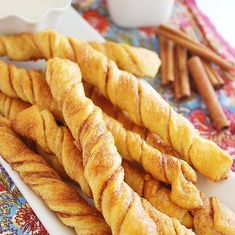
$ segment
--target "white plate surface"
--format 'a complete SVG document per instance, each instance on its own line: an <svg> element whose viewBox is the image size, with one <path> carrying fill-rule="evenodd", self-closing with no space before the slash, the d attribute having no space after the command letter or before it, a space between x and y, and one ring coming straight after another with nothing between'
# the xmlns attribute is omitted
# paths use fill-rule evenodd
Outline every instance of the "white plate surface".
<svg viewBox="0 0 235 235"><path fill-rule="evenodd" d="M73 235L76 233L74 231L61 223L55 214L56 213L51 212L40 198L32 192L30 188L22 181L17 173L11 169L11 168L0 156L0 162L4 167L19 189L34 211L49 233L51 235L56 235L60 234L67 235ZM56 30L67 36L77 37L82 40L103 42L105 40L71 7L64 15L60 25ZM233 197L235 188L235 173L230 172L228 179L218 183L214 183L210 181L203 176L199 175L198 186L201 190L211 196L216 196L224 203L228 206L235 212L235 201ZM44 64L40 62L31 62L29 63L16 63L28 67L37 67L43 68Z"/></svg>

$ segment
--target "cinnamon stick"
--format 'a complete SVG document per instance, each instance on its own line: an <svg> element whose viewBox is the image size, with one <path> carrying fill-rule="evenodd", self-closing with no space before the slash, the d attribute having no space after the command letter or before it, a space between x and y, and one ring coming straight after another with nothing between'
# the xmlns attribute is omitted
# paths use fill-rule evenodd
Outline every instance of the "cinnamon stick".
<svg viewBox="0 0 235 235"><path fill-rule="evenodd" d="M190 96L190 85L188 72L187 63L187 49L181 46L177 45L176 48L177 63L178 67L179 84L181 92L181 98L185 98Z"/></svg>
<svg viewBox="0 0 235 235"><path fill-rule="evenodd" d="M167 64L167 75L166 75L168 83L172 83L174 80L174 42L171 40L167 40L166 50L167 52L166 62Z"/></svg>
<svg viewBox="0 0 235 235"><path fill-rule="evenodd" d="M179 75L178 71L177 56L175 52L174 57L174 61L175 59L174 66L174 81L173 86L174 84L174 93L175 97L177 100L182 98L182 95L180 85Z"/></svg>
<svg viewBox="0 0 235 235"><path fill-rule="evenodd" d="M220 87L218 81L215 76L209 63L204 61L203 64L206 72L210 81L212 86L216 89L219 89Z"/></svg>
<svg viewBox="0 0 235 235"><path fill-rule="evenodd" d="M220 74L218 70L218 67L217 69L214 67L212 67L212 71L217 80L219 87L220 88L224 86L224 80Z"/></svg>
<svg viewBox="0 0 235 235"><path fill-rule="evenodd" d="M193 57L191 57L188 61L189 70L195 83L198 90L201 95L203 100L207 107L210 115L215 125L215 126L219 131L229 126L228 121L217 98L215 91L212 86L205 70L202 62L200 58L196 56Z"/></svg>
<svg viewBox="0 0 235 235"><path fill-rule="evenodd" d="M166 85L168 84L167 73L167 52L166 50L167 46L166 48L167 41L165 37L161 35L159 37L160 58L161 60L161 83L162 85Z"/></svg>
<svg viewBox="0 0 235 235"><path fill-rule="evenodd" d="M194 40L187 36L187 34L178 30L176 30L171 27L164 25L160 25L159 29L158 27L158 32L162 35L172 40L176 43L180 45L185 47L196 55L197 55L218 65L226 70L234 70L234 66L230 63L219 56L208 48L201 44L194 41Z"/></svg>

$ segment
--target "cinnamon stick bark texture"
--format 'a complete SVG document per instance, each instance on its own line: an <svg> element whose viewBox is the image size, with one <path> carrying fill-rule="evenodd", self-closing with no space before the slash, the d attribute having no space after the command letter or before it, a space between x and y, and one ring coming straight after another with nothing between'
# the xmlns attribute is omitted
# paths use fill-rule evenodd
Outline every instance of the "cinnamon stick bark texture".
<svg viewBox="0 0 235 235"><path fill-rule="evenodd" d="M181 98L182 96L180 84L180 80L178 70L177 56L175 52L174 57L175 62L174 65L174 78L175 76L174 81L174 91L175 99L177 99L177 100Z"/></svg>
<svg viewBox="0 0 235 235"><path fill-rule="evenodd" d="M219 84L216 77L215 76L209 63L205 62L203 62L204 68L206 72L208 77L211 84L214 88L215 89L219 89Z"/></svg>
<svg viewBox="0 0 235 235"><path fill-rule="evenodd" d="M168 81L167 76L167 49L166 51L167 44L166 46L167 42L167 41L165 37L163 36L159 36L159 45L160 51L161 67L161 84L163 85L167 85Z"/></svg>
<svg viewBox="0 0 235 235"><path fill-rule="evenodd" d="M207 107L211 117L214 122L215 126L219 131L227 127L228 127L229 124L227 119L217 98L216 94L211 84L204 68L202 62L200 58L196 56L195 56L191 58L190 58L188 62L189 70L195 83L198 90L201 95L203 100L205 103Z"/></svg>
<svg viewBox="0 0 235 235"><path fill-rule="evenodd" d="M166 52L167 58L166 56L166 60L165 64L166 62L167 73L166 78L167 76L167 81L168 83L172 83L174 80L174 42L171 40L167 40L166 44L166 48L167 54Z"/></svg>
<svg viewBox="0 0 235 235"><path fill-rule="evenodd" d="M190 96L190 87L188 70L187 65L187 49L181 46L177 45L176 48L177 63L178 67L179 84L181 91L181 98L185 98Z"/></svg>
<svg viewBox="0 0 235 235"><path fill-rule="evenodd" d="M180 45L185 47L195 54L209 61L213 62L226 70L234 70L234 66L232 64L225 60L215 53L208 48L201 44L196 42L189 37L188 36L188 35L183 32L180 31L166 25L161 25L158 29L158 33L163 36L174 41L176 43Z"/></svg>
<svg viewBox="0 0 235 235"><path fill-rule="evenodd" d="M218 84L220 88L224 86L224 80L220 74L218 70L218 66L216 69L215 65L213 68L212 66L212 71L218 82Z"/></svg>

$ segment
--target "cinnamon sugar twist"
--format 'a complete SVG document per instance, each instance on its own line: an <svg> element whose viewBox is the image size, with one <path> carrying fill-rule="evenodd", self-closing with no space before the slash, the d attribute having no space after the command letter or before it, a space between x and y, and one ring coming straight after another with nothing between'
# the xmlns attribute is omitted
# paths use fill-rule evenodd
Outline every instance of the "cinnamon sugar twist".
<svg viewBox="0 0 235 235"><path fill-rule="evenodd" d="M110 59L116 62L116 63L120 69L127 71L139 77L147 77L154 78L158 71L161 62L157 54L154 52L144 48L130 46L126 44L122 44L109 41L102 43L92 42L88 43L96 50L107 56Z"/></svg>
<svg viewBox="0 0 235 235"><path fill-rule="evenodd" d="M51 89L52 95L61 108L66 123L76 141L76 145L83 151L83 162L85 169L85 175L93 194L95 205L102 213L106 221L111 226L113 234L156 234L160 233L165 234L191 234L192 232L181 226L177 220L171 219L153 208L146 200L142 199L135 193L131 189L128 185L124 183L124 173L121 164L121 158L116 149L114 143L111 133L107 131L106 126L102 118L102 111L93 104L90 99L86 98L81 81L81 75L78 67L70 61L55 58L48 61L47 66L46 79Z"/></svg>
<svg viewBox="0 0 235 235"><path fill-rule="evenodd" d="M146 171L152 174L155 179L171 184L172 188L171 193L171 198L178 206L188 209L193 209L199 207L202 203L199 192L193 183L196 181L196 173L184 162L175 158L162 154L157 150L146 144L139 135L130 131L126 131L117 121L104 115L105 120L109 130L110 130L115 138L115 142L118 148L118 150L124 158L130 161L135 161L142 165ZM59 129L55 127L47 130L51 132L47 136L53 138L46 140L42 130L40 137L38 133L34 134L43 141L42 145L44 146L45 151L49 151L47 144L51 145L57 152L53 152L61 158L60 162L69 176L73 179L78 180L78 182L87 195L91 197L91 194L83 176L82 164L81 159L77 159L80 163L78 164L81 174L80 179L76 177L76 169L74 164L70 167L66 165L67 161L77 154L76 150L73 150L72 154L62 152L64 145L60 144L67 140L64 137L70 138L68 134L66 134L63 128ZM38 73L37 79L34 79L34 86L31 86L31 89L24 90L24 96L28 97L28 93L33 93L33 87L39 87L42 83L44 91L38 90L38 95L41 95L40 98L41 103L50 103L50 99L56 110L60 110L56 106L56 101L52 98L50 90L44 79L42 74ZM17 81L17 72L25 74L28 74L27 70L21 69L14 66L14 76L9 76L12 82ZM42 118L40 114L36 115L35 113L35 119L38 119L38 123L40 123L40 130L45 129L46 121L46 117ZM25 85L21 82L27 79L27 75L25 79L22 75L22 79L14 86L16 90ZM24 130L29 130L33 136L34 130L31 125L26 125ZM6 80L5 85L11 87L11 82L7 82L8 81L3 75L2 80ZM29 102L34 103L29 98L24 98ZM2 62L3 68L8 66ZM30 71L36 75L37 75L37 71ZM11 93L6 88L5 93ZM44 98L44 93L48 94L48 96ZM58 116L62 117L63 116L60 112Z"/></svg>
<svg viewBox="0 0 235 235"><path fill-rule="evenodd" d="M91 197L92 195L88 184L84 177L84 169L81 156L81 152L74 146L73 142L73 138L70 132L66 127L62 127L58 126L53 117L49 112L41 110L41 113L39 110L39 106L30 107L30 112L25 116L23 120L20 119L20 125L18 128L16 127L17 121L23 115L19 113L28 108L31 105L19 99L9 97L5 95L0 92L0 113L5 117L11 120L13 119L12 124L13 128L22 134L22 131L28 134L28 137L35 138L45 152L50 153L52 152L58 156L59 162L60 167L61 166L62 170L59 170L60 174L62 172L64 176L68 175L72 179L80 185L82 190L87 196ZM33 116L34 123L29 119ZM65 173L63 170L65 168ZM48 87L46 83L47 89Z"/></svg>
<svg viewBox="0 0 235 235"><path fill-rule="evenodd" d="M44 58L48 59L56 56L76 61L80 67L84 80L99 89L103 95L111 101L115 105L126 111L133 122L140 126L144 126L161 137L164 143L169 144L189 163L200 172L212 180L217 181L226 178L232 164L232 158L214 143L201 137L189 121L182 116L176 113L162 97L146 83L127 72L119 70L115 63L104 55L93 49L88 43L75 39L66 37L51 31L45 31L40 33L1 37L0 40L0 55L7 55L11 58L21 60ZM123 94L127 94L124 99Z"/></svg>
<svg viewBox="0 0 235 235"><path fill-rule="evenodd" d="M12 167L12 168L18 172L25 183L29 185L32 190L41 197L49 208L56 213L60 220L66 225L74 228L77 234L89 234L93 235L98 234L111 234L110 228L109 228L100 214L96 209L89 206L85 200L81 198L79 194L72 188L63 182L55 171L49 167L42 157L29 150L26 146L16 135L10 128L10 123L5 119L0 118L0 154Z"/></svg>
<svg viewBox="0 0 235 235"><path fill-rule="evenodd" d="M123 157L125 159L132 162L136 162L143 166L144 170L148 172L156 179L171 185L171 195L170 193L171 200L181 207L187 209L194 209L202 205L202 200L198 189L194 184L197 178L196 174L192 168L185 162L181 160L171 156L162 153L149 145L136 133L126 130L119 122L105 114L103 114L103 117L107 126L107 129L115 136L114 140L116 145L119 152Z"/></svg>
<svg viewBox="0 0 235 235"><path fill-rule="evenodd" d="M136 192L142 197L146 199L156 208L164 213L165 213L171 217L177 218L182 224L189 228L193 228L193 218L189 211L180 207L173 202L170 197L170 189L163 185L158 181L154 179L151 175L146 173L140 168L124 160L122 163L125 173L125 182L131 186L134 190Z"/></svg>
<svg viewBox="0 0 235 235"><path fill-rule="evenodd" d="M12 122L12 126L14 130L22 135L32 139L38 143L45 152L55 154L58 158L59 164L62 166L69 177L80 185L82 190L87 196L92 197L92 194L89 186L84 176L84 169L82 161L82 154L76 147L73 142L74 140L70 132L67 128L63 126L59 126L55 121L51 113L46 110L36 105L18 114L16 118Z"/></svg>
<svg viewBox="0 0 235 235"><path fill-rule="evenodd" d="M179 207L170 200L170 190L160 185L158 181L157 181L137 167L124 161L122 165L125 171L125 181L141 196L145 198L156 208L169 215L179 219L182 223L188 227L192 227L192 218L187 210ZM202 192L203 203L203 207L192 211L193 217L193 222L195 226L196 232L199 235L204 235L205 233L222 234L230 235L234 234L235 218L234 214L222 203L216 198L209 198L204 194ZM20 134L25 133L28 125L32 126L32 121L38 121L37 116L34 111L34 107L29 108L27 112L23 112L17 115L19 111L23 110L28 105L20 100L8 97L2 94L0 97L0 104L5 104L0 106L0 112L7 109L4 107L11 107L7 104L14 104L10 109L12 114L13 112L17 117L18 122L15 122L15 126L21 129ZM55 170L60 171L57 167L61 164L57 162L59 158L53 158L50 154L50 160L56 160L57 164L54 164ZM43 142L40 138L41 135L34 135L38 138L38 142L43 147ZM53 120L46 119L48 123L46 126L49 127L51 122L54 130ZM38 132L41 126L42 125L34 126L34 130ZM2 102L2 96L6 101L6 97L9 102ZM7 112L3 115L8 115L11 113ZM72 163L76 165L76 162ZM27 118L24 117L26 114Z"/></svg>
<svg viewBox="0 0 235 235"><path fill-rule="evenodd" d="M141 196L147 199L155 207L171 216L178 218L185 226L191 227L192 219L187 211L179 207L171 201L169 196L170 190L160 185L159 182L154 179L149 175L144 173L141 169L124 161L122 164L125 170L125 181ZM221 234L234 234L235 215L224 205L218 199L214 198L209 199L206 195L202 194L203 202L203 207L192 211L194 219L194 223L197 234L202 235L206 233ZM32 107L26 112L19 114L17 118L18 122L15 122L15 126L19 125L21 129L21 133L26 133L27 125L32 125L32 121L38 120L36 114L32 111L36 109ZM8 100L14 100L18 105L13 105L10 111L18 115L17 110L24 109L25 102L8 97ZM0 106L0 111L6 109L7 104L11 104L15 102L5 102L5 106ZM37 128L34 124L34 130L37 131L41 126L37 124ZM54 161L61 158L53 158L50 154L50 160ZM46 119L49 123L45 126L49 127L52 121ZM59 162L53 166L58 170L58 166ZM38 143L42 145L43 141L40 141L40 134ZM26 113L27 118L22 118L24 117L23 113ZM2 103L2 96L0 96L0 103ZM23 119L23 123L18 121ZM17 107L15 111L13 107ZM7 111L6 114L10 114Z"/></svg>
<svg viewBox="0 0 235 235"><path fill-rule="evenodd" d="M11 120L15 118L18 113L27 108L31 105L27 103L16 98L12 98L6 95L1 92L0 93L0 114L5 117Z"/></svg>
<svg viewBox="0 0 235 235"><path fill-rule="evenodd" d="M158 150L163 153L178 157L178 153L176 153L170 145L168 145L164 144L159 136L154 133L150 132L148 129L137 125L131 121L127 113L123 111L116 106L115 106L108 100L94 87L88 84L83 82L86 95L88 98L92 99L93 103L101 108L103 112L119 121L123 126L126 129L138 133L141 137L143 139L150 145Z"/></svg>
<svg viewBox="0 0 235 235"><path fill-rule="evenodd" d="M56 102L52 98L51 94L42 72L33 70L28 70L11 65L4 62L0 60L0 69L1 73L0 80L0 89L4 94L14 98L19 98L23 100L32 104L37 104L42 106L51 110L58 119L63 119L60 115L61 113L58 109Z"/></svg>
<svg viewBox="0 0 235 235"><path fill-rule="evenodd" d="M13 128L17 133L34 141L41 147L41 151L45 151L56 155L56 157L48 156L47 159L57 163L53 165L57 171L61 170L57 168L61 163L61 156L58 155L57 146L62 146L63 149L71 149L74 139L70 138L67 142L62 142L64 138L55 138L55 134L51 134L51 130L57 133L59 128L68 130L66 127L58 126L55 121L53 115L46 110L38 106L33 106L18 114L12 123ZM176 218L181 222L188 227L192 228L192 219L186 210L176 205L170 198L170 190L165 187L161 186L159 182L135 167L126 162L122 162L125 172L125 180L139 195L145 198L156 208L170 216ZM63 163L67 166L67 172L71 172L75 169L77 169L77 176L85 173L76 167L76 161L78 157L82 157L82 153L77 150L77 158L71 158L71 160L63 159ZM142 184L145 192L143 192L135 187L141 187ZM40 125L42 118L44 121L44 126ZM138 181L144 180L143 184ZM73 177L75 174L71 174L73 179L76 181ZM28 126L30 126L30 132Z"/></svg>
<svg viewBox="0 0 235 235"><path fill-rule="evenodd" d="M220 235L235 235L235 216L233 212L226 206L215 197L210 197L210 198L203 193L201 193L201 197L203 198L203 204L202 208L194 210L192 213L194 218L194 222L195 230L197 235L211 234Z"/></svg>
<svg viewBox="0 0 235 235"><path fill-rule="evenodd" d="M130 46L126 44L121 44L113 42L107 41L102 43L92 42L89 43L94 49L100 52L116 62L120 69L122 69L134 74L140 77L147 77L154 78L158 71L161 63L158 55L153 51L143 48ZM13 60L26 60L37 59L42 55L40 51L42 47L38 48L32 41L33 40L32 35L26 33L15 36L0 36L0 56L7 55ZM67 53L63 49L59 52L68 56L72 59L71 54ZM46 38L50 41L50 35ZM50 55L53 56L53 50Z"/></svg>

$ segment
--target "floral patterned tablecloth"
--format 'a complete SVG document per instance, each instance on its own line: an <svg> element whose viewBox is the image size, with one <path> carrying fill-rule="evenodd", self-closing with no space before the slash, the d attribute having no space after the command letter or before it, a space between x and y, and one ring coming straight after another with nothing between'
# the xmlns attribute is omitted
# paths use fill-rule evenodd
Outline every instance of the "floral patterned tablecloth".
<svg viewBox="0 0 235 235"><path fill-rule="evenodd" d="M223 89L217 92L219 99L230 122L230 128L218 134L210 121L206 108L199 95L193 93L189 100L182 102L177 102L173 99L173 95L170 89L163 89L160 84L158 79L155 80L154 86L162 96L170 102L176 110L188 118L200 132L205 137L213 140L234 157L235 157L235 83L225 77L225 85ZM47 232L15 185L0 164L0 235L11 235L30 234L47 235ZM118 27L112 23L109 17L105 0L73 0L74 6L83 17L107 39L115 41L127 43L132 45L145 47L158 51L158 44L157 39L154 33L154 28L125 29ZM197 8L194 0L180 0L175 2L174 11L172 17L171 22L196 36L198 40L210 47L222 56L235 63L235 50L228 45L218 33L207 17ZM235 171L235 164L234 162L232 170ZM80 27L75 25L73 27Z"/></svg>

